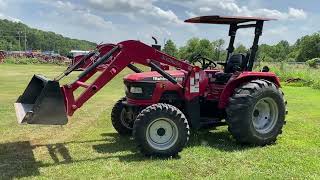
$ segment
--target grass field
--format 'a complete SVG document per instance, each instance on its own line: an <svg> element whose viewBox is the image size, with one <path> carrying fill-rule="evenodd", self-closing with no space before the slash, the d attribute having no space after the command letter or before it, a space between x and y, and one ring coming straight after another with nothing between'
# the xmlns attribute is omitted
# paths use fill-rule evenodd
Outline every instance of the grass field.
<svg viewBox="0 0 320 180"><path fill-rule="evenodd" d="M284 131L275 145L263 147L251 147L238 145L232 138L225 127L212 131L193 134L188 145L177 159L146 158L136 151L135 145L132 139L128 137L119 137L112 127L110 120L110 112L113 105L123 94L122 77L130 71L124 72L114 80L71 117L69 124L61 127L23 126L17 124L13 106L13 103L25 88L33 74L42 73L52 77L60 72L64 67L45 65L19 65L1 64L0 70L0 179L22 178L43 179L165 179L184 179L188 178L203 179L320 179L320 91L306 87L283 87L288 103L289 113Z"/></svg>
<svg viewBox="0 0 320 180"><path fill-rule="evenodd" d="M295 86L306 87L311 87L315 89L320 89L320 76L319 72L320 72L319 68L313 68L309 67L305 64L297 64L277 63L267 63L263 62L265 63L261 63L259 67L257 67L257 70L263 69L261 68L265 65L267 65L274 72L284 81L286 85Z"/></svg>

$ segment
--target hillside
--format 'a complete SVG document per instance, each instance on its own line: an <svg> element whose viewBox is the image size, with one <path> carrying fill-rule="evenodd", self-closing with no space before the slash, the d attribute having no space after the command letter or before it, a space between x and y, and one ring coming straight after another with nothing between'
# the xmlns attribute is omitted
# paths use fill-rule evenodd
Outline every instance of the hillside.
<svg viewBox="0 0 320 180"><path fill-rule="evenodd" d="M96 44L92 42L87 41L68 38L53 32L48 32L28 27L28 26L22 23L13 22L6 20L0 20L0 50L9 50L13 51L20 50L25 50L25 33L26 35L26 44L27 50L31 50L54 51L58 52L63 55L65 55L72 49L86 50L94 48ZM20 43L18 42L20 38Z"/></svg>

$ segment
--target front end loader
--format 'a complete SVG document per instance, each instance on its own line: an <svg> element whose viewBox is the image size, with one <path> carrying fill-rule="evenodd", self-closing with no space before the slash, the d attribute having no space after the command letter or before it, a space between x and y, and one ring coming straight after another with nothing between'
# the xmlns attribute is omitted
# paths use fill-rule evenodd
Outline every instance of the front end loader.
<svg viewBox="0 0 320 180"><path fill-rule="evenodd" d="M97 49L83 56L65 71L54 79L50 80L40 75L35 75L32 79L24 92L18 99L15 105L18 122L24 124L63 125L67 123L70 116L101 89L120 72L127 67L135 72L124 77L124 83L126 96L120 99L112 109L111 120L114 127L120 135L133 135L140 150L144 155L173 156L179 153L187 144L190 134L190 129L197 130L204 128L209 129L214 127L227 125L230 132L237 141L244 144L267 145L275 142L285 123L286 107L286 102L282 93L279 79L273 72L268 72L267 68L258 72L252 71L258 48L258 42L262 32L264 22L272 19L265 18L243 17L203 16L185 20L189 23L200 23L229 25L230 42L227 51L227 58L225 63L217 63L197 53L190 61L197 62L202 66L196 66L161 52L161 47L157 45L149 46L141 42L132 40L121 42L117 44L109 44L99 45ZM253 44L250 50L245 54L238 54L234 52L234 43L237 31L244 28L255 28ZM81 67L82 71L74 81L64 85L59 84L60 80ZM135 64L145 65L151 68L151 72L142 72ZM81 87L83 92L77 96L73 93ZM92 82L88 83L91 78L98 73ZM223 71L217 68L218 65L223 67Z"/></svg>
<svg viewBox="0 0 320 180"><path fill-rule="evenodd" d="M52 80L50 80L43 76L39 75L34 75L26 89L22 95L18 99L14 105L16 110L18 121L20 123L51 125L63 125L67 124L68 120L67 116L65 112L65 100L63 93L60 88L59 82Z"/></svg>

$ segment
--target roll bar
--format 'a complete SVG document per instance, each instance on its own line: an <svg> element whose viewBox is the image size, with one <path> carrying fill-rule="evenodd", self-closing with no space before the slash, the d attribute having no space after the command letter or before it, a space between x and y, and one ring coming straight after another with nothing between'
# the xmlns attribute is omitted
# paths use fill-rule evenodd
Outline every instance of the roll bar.
<svg viewBox="0 0 320 180"><path fill-rule="evenodd" d="M214 15L212 16L204 16L196 17L185 20L185 22L190 23L198 23L213 24L217 24L230 25L229 32L229 34L230 38L229 43L227 50L227 55L226 62L224 63L220 63L221 65L225 65L232 54L234 50L234 45L236 34L238 29L249 28L255 28L255 34L253 44L250 50L250 54L246 68L244 70L248 71L252 71L253 66L256 56L258 49L259 38L262 34L263 27L264 21L276 20L276 19L260 17L254 17L232 16L224 16Z"/></svg>
<svg viewBox="0 0 320 180"><path fill-rule="evenodd" d="M258 50L258 45L260 36L262 35L263 26L264 22L263 20L257 20L256 23L252 24L230 24L229 33L230 38L229 43L227 50L227 54L226 63L234 51L234 45L236 34L238 29L251 28L255 28L254 39L252 47L250 49L250 55L248 61L248 63L245 70L250 71L252 71L254 62L256 58L256 54Z"/></svg>

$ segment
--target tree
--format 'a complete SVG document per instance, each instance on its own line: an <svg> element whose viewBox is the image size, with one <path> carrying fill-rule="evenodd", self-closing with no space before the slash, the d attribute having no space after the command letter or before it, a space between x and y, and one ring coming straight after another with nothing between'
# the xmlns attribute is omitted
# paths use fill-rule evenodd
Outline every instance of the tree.
<svg viewBox="0 0 320 180"><path fill-rule="evenodd" d="M8 45L7 41L4 40L0 40L0 50L7 50L8 48L9 43Z"/></svg>
<svg viewBox="0 0 320 180"><path fill-rule="evenodd" d="M235 49L235 53L247 53L248 50L247 49L243 44L239 44Z"/></svg>
<svg viewBox="0 0 320 180"><path fill-rule="evenodd" d="M207 39L201 39L198 44L195 52L197 54L199 54L204 57L211 59L213 58L214 50L214 49L211 42Z"/></svg>
<svg viewBox="0 0 320 180"><path fill-rule="evenodd" d="M181 59L187 60L186 56L187 58L187 47L185 46L183 46L179 48L178 53L178 58Z"/></svg>
<svg viewBox="0 0 320 180"><path fill-rule="evenodd" d="M187 60L191 61L192 57L195 55L195 51L197 50L200 39L198 38L193 38L189 40L188 39L186 46L184 48L184 53L182 54L182 58Z"/></svg>
<svg viewBox="0 0 320 180"><path fill-rule="evenodd" d="M206 39L192 38L187 42L186 46L180 48L179 53L180 58L185 59L191 62L192 62L196 59L193 59L194 56L199 54L200 55L207 58L212 58L214 57L213 53L214 49L212 43L208 40Z"/></svg>
<svg viewBox="0 0 320 180"><path fill-rule="evenodd" d="M164 52L167 54L171 55L172 56L177 57L178 55L178 50L175 44L172 40L168 40L165 44L163 51Z"/></svg>
<svg viewBox="0 0 320 180"><path fill-rule="evenodd" d="M279 62L286 61L290 58L291 60L293 57L289 57L290 54L292 50L292 46L291 48L290 45L288 41L280 41L278 44L274 45L273 46L264 44L260 45L258 52L258 59L261 61L272 61ZM291 54L291 56L292 56L295 54Z"/></svg>
<svg viewBox="0 0 320 180"><path fill-rule="evenodd" d="M320 33L315 33L315 34L302 37L296 44L297 44L299 50L298 51L297 60L301 62L304 62L310 59L320 57Z"/></svg>
<svg viewBox="0 0 320 180"><path fill-rule="evenodd" d="M64 37L61 35L56 34L52 32L47 32L31 28L26 25L22 23L18 23L5 20L0 20L0 30L1 34L0 46L0 50L24 50L24 34L26 31L27 47L28 50L34 50L53 51L51 50L59 51L62 55L66 55L71 49L88 50L93 49L96 45L96 44L88 41L72 39L70 38ZM19 33L20 35L20 43L19 40Z"/></svg>
<svg viewBox="0 0 320 180"><path fill-rule="evenodd" d="M225 43L226 42L222 39L217 39L219 40L212 41L212 45L214 50L213 59L216 61L220 61L222 56L225 56L226 54L224 49L223 48L223 47Z"/></svg>
<svg viewBox="0 0 320 180"><path fill-rule="evenodd" d="M283 40L281 41L273 47L273 52L275 57L274 58L281 62L284 61L286 61L287 57L290 52L290 46L288 41Z"/></svg>

